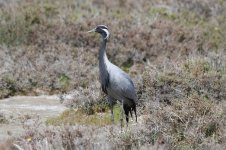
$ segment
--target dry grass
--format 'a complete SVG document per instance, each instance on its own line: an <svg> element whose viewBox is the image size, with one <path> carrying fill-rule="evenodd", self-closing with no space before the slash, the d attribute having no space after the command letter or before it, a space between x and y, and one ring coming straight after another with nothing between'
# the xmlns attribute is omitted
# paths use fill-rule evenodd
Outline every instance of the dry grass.
<svg viewBox="0 0 226 150"><path fill-rule="evenodd" d="M139 1L114 1L86 0L81 2L69 0L65 1L53 0L42 1L34 0L23 0L19 1L0 1L0 97L3 98L16 95L38 95L44 93L49 94L74 92L74 98L63 103L73 108L83 109L83 112L67 111L60 116L49 120L55 127L51 126L39 127L38 130L27 129L31 134L16 138L14 143L24 148L32 147L34 149L47 148L72 149L79 147L86 149L94 149L93 142L98 135L104 144L110 134L108 144L102 145L102 149L115 149L119 146L126 145L125 150L131 146L140 149L149 149L145 145L154 146L165 145L164 149L225 149L225 118L226 82L226 59L225 55L226 49L226 11L226 2L222 0L214 1L209 0L175 1L168 0L164 1L147 1L143 0ZM135 82L139 98L138 108L141 123L138 124L129 131L122 134L116 134L112 132L110 126L102 127L110 121L108 109L99 105L103 98L98 80L98 55L99 35L89 34L85 32L98 24L105 24L109 26L111 34L107 52L111 61L128 72ZM91 124L101 126L99 130L94 127L80 127L74 123ZM98 111L104 109L103 120L99 119ZM62 123L74 125L65 127L57 126ZM85 138L91 132L97 136L90 136L89 139ZM77 118L90 118L84 121ZM27 141L27 137L31 137L31 141ZM116 126L115 131L119 130Z"/></svg>

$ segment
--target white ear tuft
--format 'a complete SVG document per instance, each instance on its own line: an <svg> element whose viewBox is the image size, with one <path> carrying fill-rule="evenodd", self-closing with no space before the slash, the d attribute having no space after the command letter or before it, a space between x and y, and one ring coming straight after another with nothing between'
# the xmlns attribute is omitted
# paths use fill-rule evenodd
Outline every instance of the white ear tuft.
<svg viewBox="0 0 226 150"><path fill-rule="evenodd" d="M106 29L102 29L106 34L105 40L106 39L108 39L110 34L108 30Z"/></svg>

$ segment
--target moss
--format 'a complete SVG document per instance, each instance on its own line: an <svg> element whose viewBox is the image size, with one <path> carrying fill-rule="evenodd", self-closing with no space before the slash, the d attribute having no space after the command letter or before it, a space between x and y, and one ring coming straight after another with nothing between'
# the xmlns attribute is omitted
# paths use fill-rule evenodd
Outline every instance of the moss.
<svg viewBox="0 0 226 150"><path fill-rule="evenodd" d="M41 8L37 7L30 6L28 7L21 12L24 17L24 19L26 26L28 29L31 28L32 25L39 24L43 22L43 21L40 15L40 9Z"/></svg>
<svg viewBox="0 0 226 150"><path fill-rule="evenodd" d="M173 87L175 87L179 85L184 86L188 86L188 82L186 78L185 80L182 76L179 76L173 73L160 73L157 77L157 82L156 86L160 87L164 86L168 86L166 85Z"/></svg>
<svg viewBox="0 0 226 150"><path fill-rule="evenodd" d="M17 45L22 43L25 42L28 35L28 32L26 28L25 22L23 16L18 16L15 20L11 20L6 23L8 24L0 25L0 44L4 44L8 46L13 45Z"/></svg>
<svg viewBox="0 0 226 150"><path fill-rule="evenodd" d="M217 123L213 122L213 123L208 124L205 130L205 136L207 137L211 136L216 133L218 126L217 128Z"/></svg>
<svg viewBox="0 0 226 150"><path fill-rule="evenodd" d="M55 4L49 3L45 3L43 7L44 7L45 13L47 17L52 17L58 14L59 13L58 10L58 6Z"/></svg>
<svg viewBox="0 0 226 150"><path fill-rule="evenodd" d="M124 144L126 149L127 149L133 145L131 144L137 144L138 146L138 140L137 140L135 135L132 131L128 130L124 132L123 131L120 135L120 138L123 143L123 146Z"/></svg>
<svg viewBox="0 0 226 150"><path fill-rule="evenodd" d="M217 68L214 68L208 60L200 58L195 58L197 59L189 60L186 62L182 64L182 67L183 71L188 73L192 76L196 77L206 75L212 72L218 72Z"/></svg>
<svg viewBox="0 0 226 150"><path fill-rule="evenodd" d="M66 21L68 22L72 22L72 23L79 20L82 16L81 12L80 11L76 11L75 9L75 11L71 13L66 17Z"/></svg>
<svg viewBox="0 0 226 150"><path fill-rule="evenodd" d="M2 113L1 115L0 113L0 124L8 124L9 122Z"/></svg>
<svg viewBox="0 0 226 150"><path fill-rule="evenodd" d="M168 10L166 9L168 8L162 7L157 7L159 8L151 7L148 13L149 15L153 16L153 17L157 15L163 18L171 20L175 20L177 16L177 15L173 13Z"/></svg>
<svg viewBox="0 0 226 150"><path fill-rule="evenodd" d="M19 90L16 82L14 78L13 80L13 77L8 76L4 76L2 81L4 82L9 93L7 94L10 94L6 96L8 97L9 96L15 95L15 93Z"/></svg>
<svg viewBox="0 0 226 150"><path fill-rule="evenodd" d="M12 14L9 12L5 12L1 14L1 18L5 20L2 22L0 22L0 44L4 44L8 46L14 46L26 43L28 37L30 32L33 30L33 26L42 22L43 22L41 17L39 7L38 7L29 6L24 9L16 14L16 16Z"/></svg>
<svg viewBox="0 0 226 150"><path fill-rule="evenodd" d="M125 17L129 17L125 14L128 14L123 10L125 9L121 9L117 8L116 9L112 9L111 14L111 16L116 18L119 19L124 19Z"/></svg>
<svg viewBox="0 0 226 150"><path fill-rule="evenodd" d="M204 40L209 44L210 48L211 49L215 51L216 51L220 48L218 47L221 47L223 43L224 45L225 38L226 28L224 26L208 25L205 29L203 35Z"/></svg>
<svg viewBox="0 0 226 150"><path fill-rule="evenodd" d="M203 47L208 44L208 50L210 50L216 52L221 48L224 46L225 40L226 29L225 24L225 16L223 15L218 15L216 19L219 22L217 23L213 21L209 18L199 13L191 11L186 9L178 10L178 12L174 12L170 10L165 7L151 7L149 11L148 10L148 15L155 17L157 16L158 18L172 22L179 25L184 28L191 30L195 30L198 29L201 34L201 37L199 43L200 46L197 50L201 52L203 51Z"/></svg>
<svg viewBox="0 0 226 150"><path fill-rule="evenodd" d="M62 73L63 74L60 74L58 78L58 82L59 82L63 91L67 91L68 88L70 84L70 80L71 80L66 74Z"/></svg>
<svg viewBox="0 0 226 150"><path fill-rule="evenodd" d="M112 123L111 120L111 114L109 110L103 113L98 112L99 110L96 110L97 112L94 111L95 110L93 107L93 111L91 114L86 114L88 113L83 111L85 110L80 108L77 110L67 110L64 112L59 116L54 118L50 118L47 120L47 124L55 125L66 124L74 125L76 124L89 125L93 125L100 126L109 125ZM120 113L120 107L118 106L114 106L114 115L115 123L119 123Z"/></svg>
<svg viewBox="0 0 226 150"><path fill-rule="evenodd" d="M133 65L134 63L132 59L130 57L128 60L123 63L122 63L121 67L125 72L129 72L129 70Z"/></svg>

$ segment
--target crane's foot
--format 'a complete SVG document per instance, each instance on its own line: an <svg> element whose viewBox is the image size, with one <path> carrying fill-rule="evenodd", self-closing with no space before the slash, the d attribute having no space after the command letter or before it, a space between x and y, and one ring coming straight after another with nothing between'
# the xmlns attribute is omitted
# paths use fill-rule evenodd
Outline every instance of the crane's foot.
<svg viewBox="0 0 226 150"><path fill-rule="evenodd" d="M113 125L114 123L114 116L113 109L111 109L111 119Z"/></svg>
<svg viewBox="0 0 226 150"><path fill-rule="evenodd" d="M122 132L123 124L123 119L122 118L120 120L121 130Z"/></svg>
<svg viewBox="0 0 226 150"><path fill-rule="evenodd" d="M114 122L114 118L111 118L112 125L116 124Z"/></svg>

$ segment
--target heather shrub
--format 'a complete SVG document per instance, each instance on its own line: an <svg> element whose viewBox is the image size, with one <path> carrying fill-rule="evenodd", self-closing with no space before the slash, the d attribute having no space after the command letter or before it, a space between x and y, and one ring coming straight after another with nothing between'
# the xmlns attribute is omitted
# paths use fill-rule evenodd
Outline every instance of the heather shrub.
<svg viewBox="0 0 226 150"><path fill-rule="evenodd" d="M70 108L59 116L54 118L49 118L46 123L41 123L33 129L31 124L26 129L24 134L19 137L15 137L8 145L25 149L73 149L77 148L84 149L116 149L120 147L127 149L157 149L161 147L165 149L225 149L225 115L224 111L226 95L225 53L226 47L225 37L226 33L226 2L222 0L216 1L207 0L175 1L159 1L155 0L149 1L143 0L139 1L131 0L105 1L95 0L75 1L69 0L65 1L53 0L40 1L36 0L28 0L14 1L0 1L0 98L5 98L17 95L31 95L56 94L60 97L62 104ZM134 121L125 132L120 132L119 126L111 126L109 109L105 96L101 90L98 80L98 61L99 35L86 33L92 28L99 24L104 24L108 26L111 33L107 48L107 54L110 60L129 74L135 83L138 97L138 123L134 125ZM115 117L119 119L119 108L116 103L115 111L117 112ZM103 142L98 146L98 140Z"/></svg>

